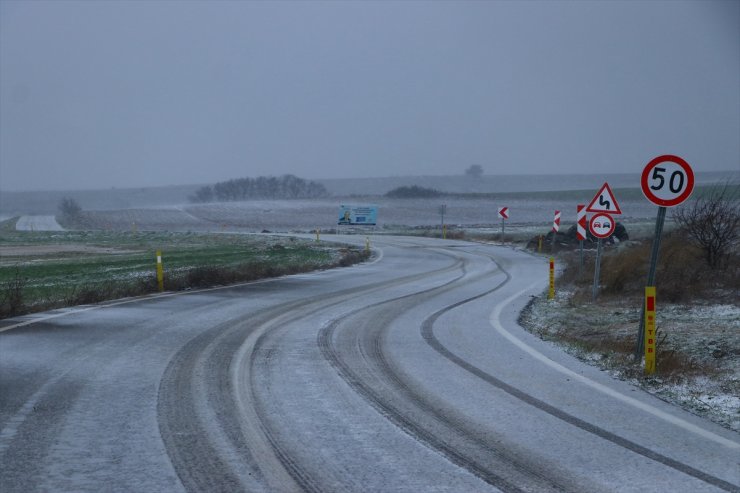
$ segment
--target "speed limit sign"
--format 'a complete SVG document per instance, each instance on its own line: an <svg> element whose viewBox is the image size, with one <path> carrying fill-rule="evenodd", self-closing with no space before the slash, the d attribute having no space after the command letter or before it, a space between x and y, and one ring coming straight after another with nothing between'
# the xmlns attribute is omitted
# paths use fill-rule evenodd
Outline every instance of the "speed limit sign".
<svg viewBox="0 0 740 493"><path fill-rule="evenodd" d="M643 171L641 179L641 186L643 193L648 200L661 207L673 207L685 201L692 193L694 186L694 174L689 164L680 157L672 155L663 155L655 158L647 164Z"/></svg>

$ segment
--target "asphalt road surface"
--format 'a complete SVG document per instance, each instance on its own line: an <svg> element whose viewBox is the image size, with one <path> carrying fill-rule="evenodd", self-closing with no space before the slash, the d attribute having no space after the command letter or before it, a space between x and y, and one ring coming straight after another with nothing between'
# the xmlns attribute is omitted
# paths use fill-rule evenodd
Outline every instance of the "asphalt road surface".
<svg viewBox="0 0 740 493"><path fill-rule="evenodd" d="M373 238L374 259L366 264L219 289L174 293L52 312L0 322L0 492L43 491L244 491L411 492L562 491L585 492L630 491L740 491L740 436L676 408L576 360L523 331L515 321L531 295L541 293L547 282L546 261L511 249L463 242L391 237Z"/></svg>

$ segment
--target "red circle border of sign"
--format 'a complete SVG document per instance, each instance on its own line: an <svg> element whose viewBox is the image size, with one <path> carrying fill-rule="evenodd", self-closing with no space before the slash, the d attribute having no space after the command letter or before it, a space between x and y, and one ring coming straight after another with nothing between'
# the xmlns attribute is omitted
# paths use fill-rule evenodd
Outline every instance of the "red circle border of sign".
<svg viewBox="0 0 740 493"><path fill-rule="evenodd" d="M611 215L602 212L600 213L594 214L589 222L589 231L597 238L602 239L610 237L614 232L616 228L616 223L613 219ZM610 220L611 228L606 235L600 235L595 232L591 226L594 220L601 216L605 216Z"/></svg>
<svg viewBox="0 0 740 493"><path fill-rule="evenodd" d="M683 159L674 155L661 155L650 161L643 170L641 178L641 186L644 196L651 202L659 206L666 207L672 207L678 205L687 199L693 191L694 185L694 174L690 165ZM677 164L684 169L687 175L687 182L690 184L682 194L671 200L660 199L653 194L650 190L648 181L650 171L658 164L664 162L671 162Z"/></svg>

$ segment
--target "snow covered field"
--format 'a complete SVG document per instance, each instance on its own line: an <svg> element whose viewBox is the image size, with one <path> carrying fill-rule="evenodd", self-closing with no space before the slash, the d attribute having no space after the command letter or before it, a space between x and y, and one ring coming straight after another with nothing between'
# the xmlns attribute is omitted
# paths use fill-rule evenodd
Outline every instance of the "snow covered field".
<svg viewBox="0 0 740 493"><path fill-rule="evenodd" d="M57 222L54 216L50 215L24 215L26 216L21 216L16 225L16 229L19 231L63 231L63 229Z"/></svg>

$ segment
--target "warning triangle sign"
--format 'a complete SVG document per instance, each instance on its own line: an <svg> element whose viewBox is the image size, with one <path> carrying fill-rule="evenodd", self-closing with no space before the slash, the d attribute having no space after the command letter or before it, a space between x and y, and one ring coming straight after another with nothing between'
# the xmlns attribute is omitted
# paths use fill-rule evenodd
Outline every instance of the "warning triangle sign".
<svg viewBox="0 0 740 493"><path fill-rule="evenodd" d="M605 183L587 207L587 212L596 213L618 214L622 214L621 210L608 183Z"/></svg>

